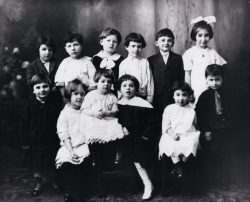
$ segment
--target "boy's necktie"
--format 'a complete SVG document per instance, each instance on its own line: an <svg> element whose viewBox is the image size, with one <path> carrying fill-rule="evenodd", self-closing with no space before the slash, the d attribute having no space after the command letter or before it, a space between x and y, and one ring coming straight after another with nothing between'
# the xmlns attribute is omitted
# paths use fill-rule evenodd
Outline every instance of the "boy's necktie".
<svg viewBox="0 0 250 202"><path fill-rule="evenodd" d="M216 110L217 114L221 114L222 113L221 100L220 96L216 90L215 93L215 102Z"/></svg>

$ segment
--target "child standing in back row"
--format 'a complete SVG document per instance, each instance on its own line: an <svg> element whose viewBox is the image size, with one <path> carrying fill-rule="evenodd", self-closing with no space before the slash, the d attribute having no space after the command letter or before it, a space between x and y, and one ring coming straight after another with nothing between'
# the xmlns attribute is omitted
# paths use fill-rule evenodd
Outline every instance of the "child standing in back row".
<svg viewBox="0 0 250 202"><path fill-rule="evenodd" d="M115 80L117 80L119 75L119 66L120 64L124 59L121 55L116 52L122 39L120 32L115 29L111 28L107 28L102 31L102 32L99 37L99 41L100 45L104 48L98 54L94 55L92 61L96 69L96 70L103 69L111 69L114 74ZM117 91L116 86L113 86L114 94L117 95Z"/></svg>
<svg viewBox="0 0 250 202"><path fill-rule="evenodd" d="M56 85L60 88L61 93L64 98L64 102L68 102L69 100L64 97L65 85L66 87L68 83L68 82L77 79L81 80L83 84L87 86L90 90L93 86L95 86L93 79L96 70L94 66L91 61L91 57L83 56L82 54L83 44L82 46L83 40L81 34L75 33L70 32L64 36L64 46L66 51L69 55L69 57L65 58L60 65L57 72L55 77L55 81Z"/></svg>
<svg viewBox="0 0 250 202"><path fill-rule="evenodd" d="M139 82L140 85L139 90L137 93L138 95L139 96L151 103L153 102L154 90L154 83L152 73L149 64L148 60L144 58L141 58L140 56L142 49L146 47L146 43L142 35L135 33L130 33L126 38L124 43L125 47L128 52L128 57L124 60L121 63L119 69L119 78L124 75L129 74L135 76Z"/></svg>
<svg viewBox="0 0 250 202"><path fill-rule="evenodd" d="M192 40L196 42L196 45L192 47L185 52L183 56L185 75L185 81L191 86L194 91L195 101L196 99L195 105L200 95L203 91L207 89L206 81L205 76L205 70L208 65L213 64L223 65L227 63L216 51L208 46L209 41L213 38L213 32L212 28L210 24L216 22L215 16L211 16L203 18L200 16L190 22L194 24L190 36Z"/></svg>

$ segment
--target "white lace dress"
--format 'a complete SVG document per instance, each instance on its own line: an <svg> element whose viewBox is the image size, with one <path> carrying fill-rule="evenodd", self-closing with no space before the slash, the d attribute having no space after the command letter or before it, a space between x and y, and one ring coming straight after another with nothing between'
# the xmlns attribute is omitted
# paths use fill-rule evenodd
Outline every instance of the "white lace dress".
<svg viewBox="0 0 250 202"><path fill-rule="evenodd" d="M106 117L102 119L100 119L86 115L86 114L82 113L81 118L81 127L84 132L85 130L85 134L87 143L91 143L95 142L104 143L118 139L120 139L124 137L122 127L118 122L118 118L114 117ZM96 89L87 94L82 105L81 110L88 109L90 109L97 112L100 110L107 111L117 110L118 112L117 103L117 98L112 93L108 93L104 96L99 94Z"/></svg>
<svg viewBox="0 0 250 202"><path fill-rule="evenodd" d="M168 156L177 156L181 154L187 157L192 153L196 157L197 148L199 144L199 138L200 132L196 130L193 124L196 120L195 112L191 106L187 105L183 107L176 104L173 104L166 107L163 114L162 129L162 136L160 140L159 147L159 156L161 156L165 153ZM174 140L166 131L170 128L176 133L181 134L179 141Z"/></svg>
<svg viewBox="0 0 250 202"><path fill-rule="evenodd" d="M73 164L80 164L84 159L86 157L90 154L88 146L86 143L86 139L84 133L80 131L80 118L81 112L80 110L76 110L70 107L70 103L69 103L67 104L66 104L60 115L58 119L57 126L57 132L59 137L61 141L61 147L58 152L56 158L56 167L58 168L65 162L69 162ZM66 147L64 143L65 138L66 139L69 138L71 142L73 149L79 157L79 162L76 162L73 160L69 151Z"/></svg>

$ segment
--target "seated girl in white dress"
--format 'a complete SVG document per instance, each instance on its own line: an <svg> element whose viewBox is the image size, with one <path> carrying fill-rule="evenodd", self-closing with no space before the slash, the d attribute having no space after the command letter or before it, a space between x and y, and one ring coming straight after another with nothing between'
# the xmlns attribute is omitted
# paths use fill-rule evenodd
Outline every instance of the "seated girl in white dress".
<svg viewBox="0 0 250 202"><path fill-rule="evenodd" d="M193 94L193 91L189 85L185 82L181 81L174 82L172 89L173 93L173 97L175 101L175 104L172 104L166 107L163 114L162 129L162 136L159 145L159 155L160 157L164 154L171 158L175 166L175 170L179 178L183 175L183 163L188 161L191 155L196 156L197 148L199 144L199 138L200 132L196 130L195 126L197 121L195 112L193 108L189 104L190 98Z"/></svg>
<svg viewBox="0 0 250 202"><path fill-rule="evenodd" d="M112 70L104 69L100 69L102 70L98 70L94 76L94 80L97 85L97 89L92 91L87 94L81 108L83 111L81 118L82 129L85 131L86 140L88 144L97 143L107 143L118 139L122 139L124 136L123 131L121 126L118 122L117 115L118 114L117 99L115 95L110 92L112 84L114 84L114 76ZM96 149L92 146L90 149L93 157ZM93 162L94 167L95 162ZM92 160L94 161L94 157Z"/></svg>
<svg viewBox="0 0 250 202"><path fill-rule="evenodd" d="M58 152L56 158L56 167L62 170L64 186L66 191L64 198L65 201L69 201L74 199L78 199L80 194L79 189L82 184L82 175L85 174L84 170L86 169L88 160L86 158L90 154L88 146L86 143L85 135L80 130L80 117L81 113L80 108L82 103L84 99L86 87L80 80L76 79L68 83L65 90L65 97L71 101L66 104L60 115L58 119L57 126L57 132L59 137L61 141L61 147Z"/></svg>

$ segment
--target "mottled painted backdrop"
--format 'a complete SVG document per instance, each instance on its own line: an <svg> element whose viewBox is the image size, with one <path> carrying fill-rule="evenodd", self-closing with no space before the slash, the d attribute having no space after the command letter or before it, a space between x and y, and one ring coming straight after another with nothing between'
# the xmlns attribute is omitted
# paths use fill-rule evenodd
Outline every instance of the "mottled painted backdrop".
<svg viewBox="0 0 250 202"><path fill-rule="evenodd" d="M0 58L4 53L4 48L7 47L11 50L15 47L19 47L22 60L33 61L37 56L34 47L36 39L41 35L50 35L56 43L57 49L56 58L61 60L67 56L62 45L62 38L65 33L69 31L80 32L84 37L84 53L88 56L92 56L98 52L101 48L98 42L98 37L102 30L107 27L111 27L115 28L121 32L123 39L131 32L137 32L142 34L146 38L147 46L143 51L143 56L146 57L156 53L154 42L155 33L159 30L166 27L172 29L176 37L175 43L173 51L182 54L194 44L189 37L191 29L190 20L199 16L215 15L218 21L212 25L214 29L214 37L210 42L210 46L214 48L227 61L225 85L232 89L232 96L235 101L236 111L241 113L236 114L245 125L241 126L246 136L248 136L249 130L249 102L250 48L250 4L249 0L141 0L0 0ZM118 50L123 56L127 56L122 42Z"/></svg>

